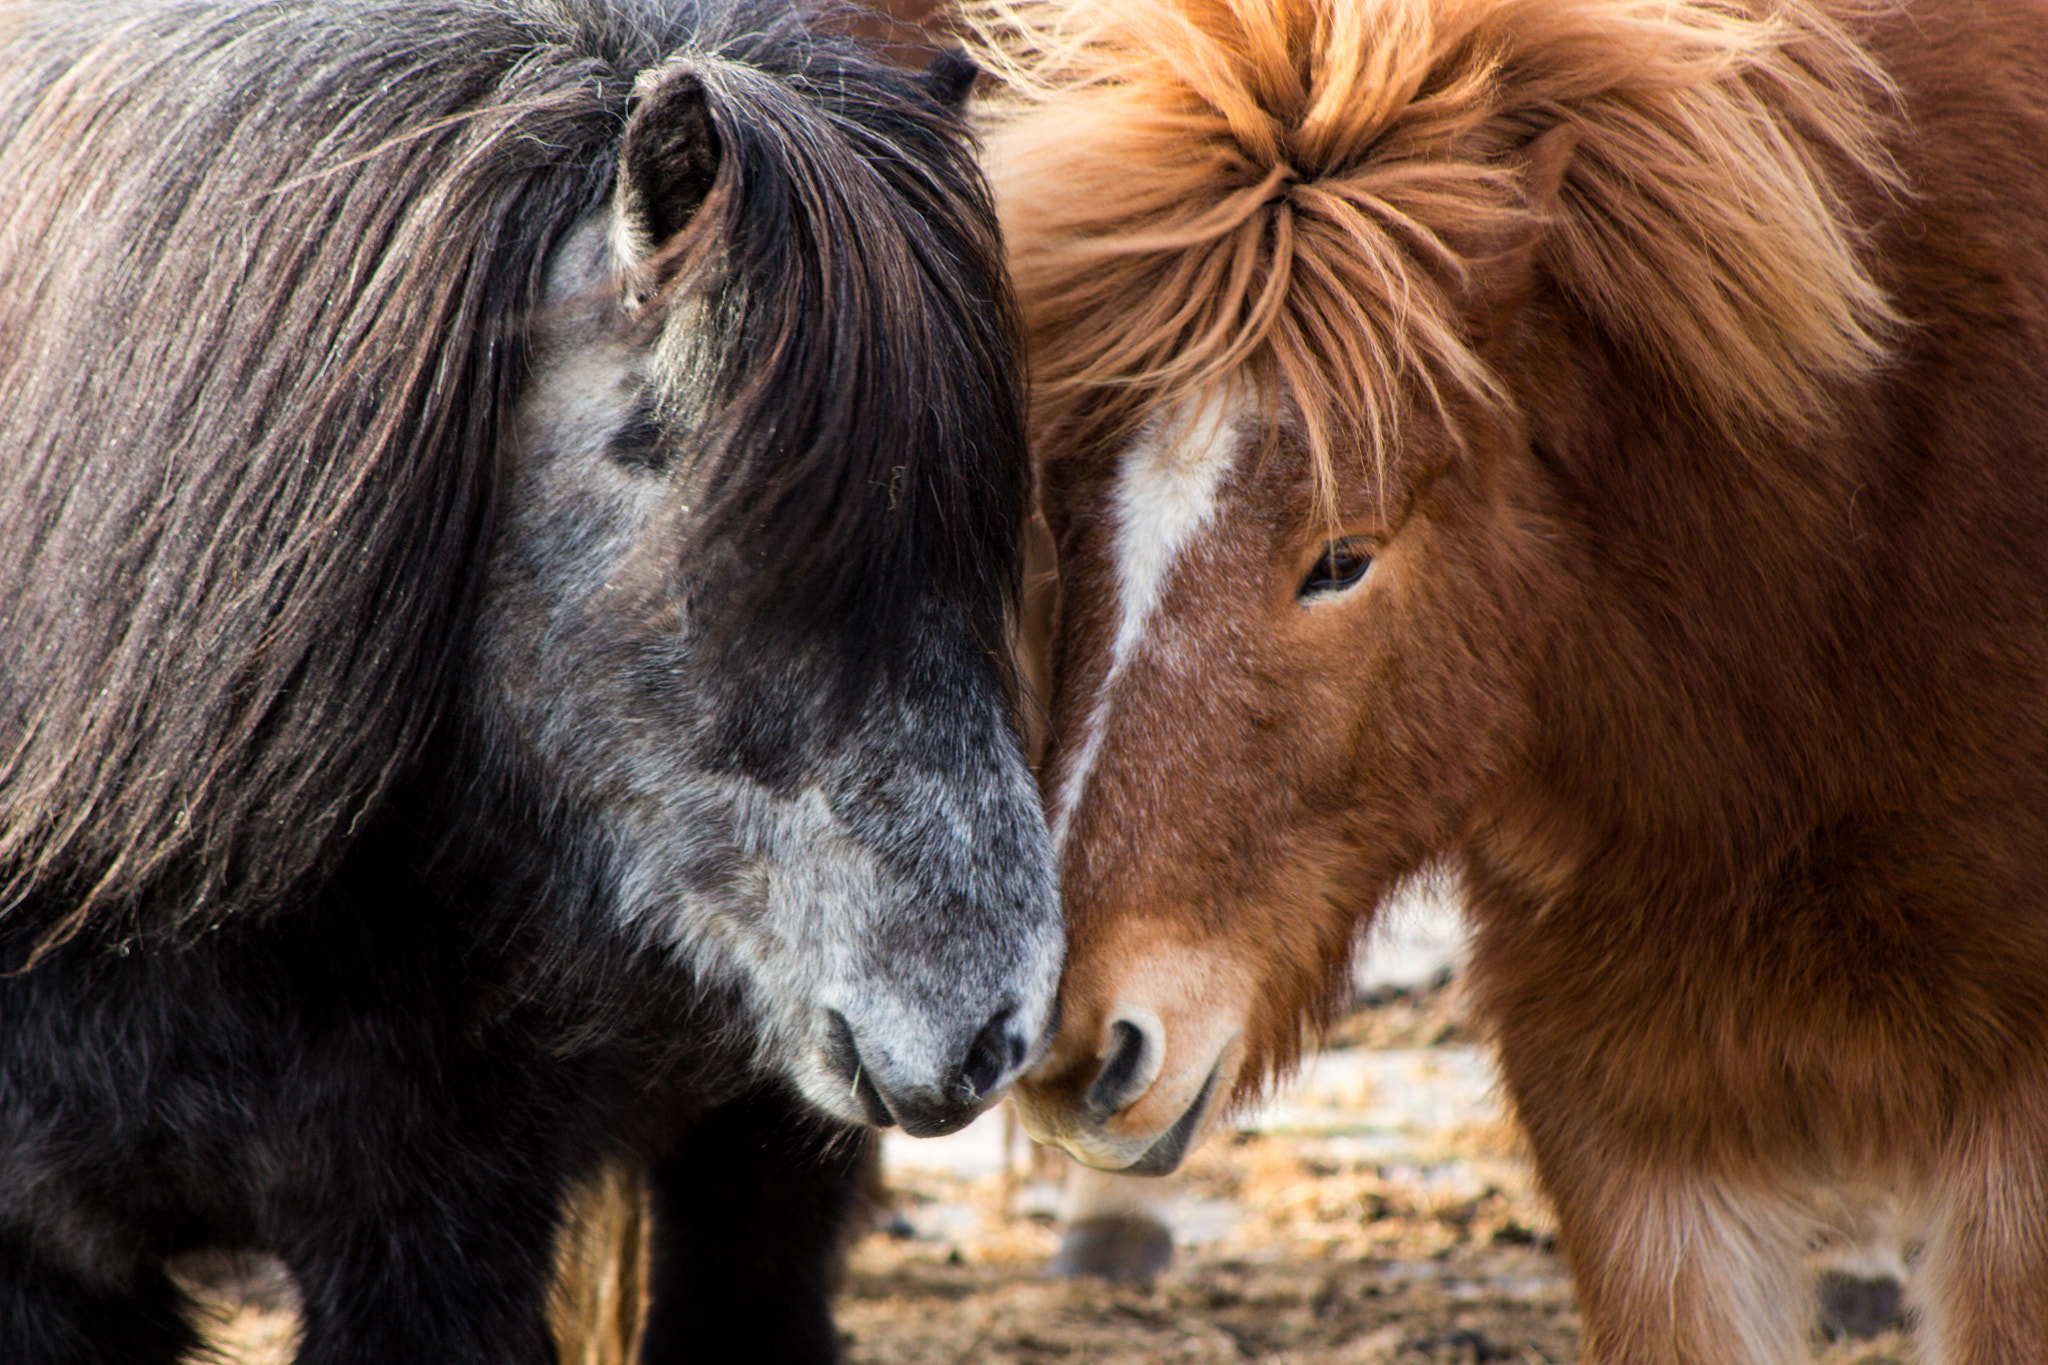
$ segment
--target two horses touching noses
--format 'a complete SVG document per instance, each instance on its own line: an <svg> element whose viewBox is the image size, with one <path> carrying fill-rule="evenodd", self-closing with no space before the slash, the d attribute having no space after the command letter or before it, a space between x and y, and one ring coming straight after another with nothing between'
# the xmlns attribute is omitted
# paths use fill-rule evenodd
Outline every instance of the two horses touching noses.
<svg viewBox="0 0 2048 1365"><path fill-rule="evenodd" d="M1170 1171L1222 1110L1275 1080L1337 997L1358 929L1405 879L1445 868L1460 881L1472 932L1469 980L1576 1277L1587 1361L1762 1364L1801 1356L1810 1318L1799 1269L1810 1239L1869 1198L1896 1199L1918 1247L1910 1291L1922 1359L1956 1365L2048 1360L2048 167L2048 9L2030 0L995 0L971 11L1004 93L984 115L988 167L1025 316L1040 500L1058 551L1046 788L1070 938L1053 1048L1016 1092L1027 1127L1104 1169Z"/></svg>
<svg viewBox="0 0 2048 1365"><path fill-rule="evenodd" d="M1404 878L1450 866L1473 915L1472 983L1573 1263L1592 1361L1768 1362L1800 1350L1799 1255L1841 1203L1882 1190L1920 1222L1916 1316L1930 1361L2048 1359L2048 255L2048 17L2023 0L984 0L981 55L1008 87L986 143L1030 347L1039 488L1059 559L1044 827L1015 736L1005 653L1028 471L1001 251L962 132L963 69L900 75L763 3L8 3L0 24L0 641L0 1338L13 1360L170 1363L194 1344L166 1259L201 1244L275 1248L302 1290L302 1362L545 1360L548 1261L565 1190L607 1159L648 1165L657 1219L647 1357L831 1357L822 1293L863 1123L950 1130L1033 1062L1068 936L1057 1031L1019 1095L1029 1123L1098 1166L1157 1173L1288 1064L1338 992L1358 927Z"/></svg>
<svg viewBox="0 0 2048 1365"><path fill-rule="evenodd" d="M561 1209L571 1185L611 1161L646 1168L656 1217L646 1359L824 1359L837 1353L824 1298L871 1124L950 1132L985 1108L1029 1062L1049 1020L1064 941L1042 808L1016 734L1008 647L1030 483L1015 319L993 216L960 111L973 72L958 61L904 73L766 0L6 0L0 11L0 855L0 1355L13 1365L172 1365L198 1344L169 1261L201 1247L269 1249L298 1287L306 1365L550 1361L546 1298Z"/></svg>

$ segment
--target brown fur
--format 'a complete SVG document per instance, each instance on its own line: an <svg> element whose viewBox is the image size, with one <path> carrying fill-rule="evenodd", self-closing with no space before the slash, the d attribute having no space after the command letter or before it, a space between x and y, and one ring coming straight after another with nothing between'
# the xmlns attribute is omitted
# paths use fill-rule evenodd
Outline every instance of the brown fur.
<svg viewBox="0 0 2048 1365"><path fill-rule="evenodd" d="M1547 248L1561 277L1619 334L1656 354L1674 383L1729 423L1804 423L1825 376L1871 365L1890 310L1863 270L1826 164L1833 155L1884 178L1882 76L1824 13L1801 4L1759 18L1738 7L1671 7L1634 0L1408 0L1371 9L1306 0L1264 5L1189 0L992 1L973 8L989 64L1010 81L1010 106L994 113L988 153L1030 318L1040 422L1049 429L1108 389L1148 404L1243 381L1287 390L1326 481L1344 427L1361 427L1374 456L1393 453L1413 388L1510 403L1461 316L1474 258L1529 230L1529 210L1506 154L1558 120L1578 129L1581 147ZM1727 165L1743 167L1744 194L1727 195ZM1791 120L1810 125L1816 139L1784 135Z"/></svg>
<svg viewBox="0 0 2048 1365"><path fill-rule="evenodd" d="M2048 1358L2048 431L2048 12L2017 0L1937 0L1910 8L1419 1L1376 5L1101 2L987 9L1017 93L990 146L1033 344L1043 494L1060 561L1048 787L1068 811L1064 871L1072 938L1060 1038L1022 1099L1038 1127L1112 1165L1174 1124L1211 1068L1244 1096L1289 1063L1301 1030L1333 996L1357 927L1401 880L1444 859L1463 880L1474 927L1472 978L1575 1265L1590 1361L1775 1361L1801 1346L1796 1256L1847 1187L1894 1190L1925 1229L1920 1308L1926 1359L1988 1363ZM1213 387L1237 392L1251 412L1209 517L1178 555L1142 639L1116 667L1125 450L1143 421ZM1088 1104L1121 1017L1158 1023L1159 1079L1110 1114ZM1268 275L1312 201L1375 199L1324 264ZM1371 547L1372 575L1351 591L1298 599L1296 589L1336 535Z"/></svg>

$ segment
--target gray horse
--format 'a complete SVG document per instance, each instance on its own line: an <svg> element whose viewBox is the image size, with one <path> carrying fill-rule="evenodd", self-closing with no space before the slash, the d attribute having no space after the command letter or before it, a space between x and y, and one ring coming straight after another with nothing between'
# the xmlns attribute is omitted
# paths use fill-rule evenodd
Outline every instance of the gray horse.
<svg viewBox="0 0 2048 1365"><path fill-rule="evenodd" d="M824 1266L868 1124L947 1132L983 1109L1028 1062L1047 1018L1064 944L1037 797L1014 736L1007 641L1027 480L1010 305L985 195L959 128L965 64L905 76L767 6L444 0L118 4L0 2L0 643L0 1336L11 1362L171 1362L193 1344L163 1259L206 1244L275 1250L302 1292L304 1362L545 1361L548 1258L566 1186L612 1156L652 1163L660 1241L650 1359L690 1341L715 1356L830 1357Z"/></svg>

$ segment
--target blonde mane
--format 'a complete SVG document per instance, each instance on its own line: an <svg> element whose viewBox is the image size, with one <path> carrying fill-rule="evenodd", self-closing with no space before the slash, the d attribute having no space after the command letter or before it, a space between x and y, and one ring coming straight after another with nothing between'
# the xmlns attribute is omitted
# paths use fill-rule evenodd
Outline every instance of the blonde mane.
<svg viewBox="0 0 2048 1365"><path fill-rule="evenodd" d="M1886 77L1848 32L1844 4L1780 0L969 0L976 57L1005 82L986 115L988 161L1027 318L1039 430L1054 430L1088 403L1202 401L1232 384L1280 394L1300 419L1327 491L1336 441L1361 439L1376 462L1392 453L1402 411L1420 396L1442 411L1447 388L1499 406L1509 394L1470 342L1459 296L1475 259L1532 221L1515 154L1535 135L1564 122L1579 133L1541 256L1557 286L1622 343L1647 353L1703 413L1732 430L1812 423L1829 380L1875 366L1896 316L1858 258L1858 234L1838 174L1897 183L1883 146L1894 97Z"/></svg>

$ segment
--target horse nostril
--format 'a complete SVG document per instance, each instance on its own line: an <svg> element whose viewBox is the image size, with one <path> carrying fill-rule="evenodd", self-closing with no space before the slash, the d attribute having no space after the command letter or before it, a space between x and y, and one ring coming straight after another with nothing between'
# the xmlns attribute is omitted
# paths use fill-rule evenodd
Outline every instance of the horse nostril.
<svg viewBox="0 0 2048 1365"><path fill-rule="evenodd" d="M954 1089L956 1101L967 1103L977 1102L996 1088L1024 1059L1029 1045L1027 1040L1010 1029L1011 1009L1006 1007L995 1015L979 1032L971 1044Z"/></svg>
<svg viewBox="0 0 2048 1365"><path fill-rule="evenodd" d="M841 1075L850 1078L860 1069L859 1053L850 1023L839 1010L828 1008L824 1012L826 1024L826 1051L831 1064Z"/></svg>
<svg viewBox="0 0 2048 1365"><path fill-rule="evenodd" d="M826 1023L825 1051L828 1064L848 1084L850 1094L872 1124L878 1127L889 1127L895 1122L895 1117L863 1062L851 1024L840 1011L828 1008L824 1011Z"/></svg>
<svg viewBox="0 0 2048 1365"><path fill-rule="evenodd" d="M1144 1092L1155 1072L1145 1032L1138 1023L1120 1018L1111 1025L1112 1043L1110 1053L1085 1097L1088 1110L1099 1118L1105 1118L1121 1109Z"/></svg>

